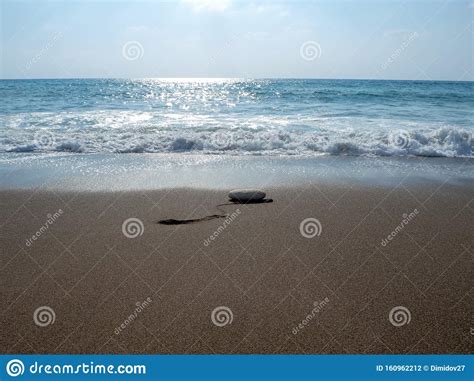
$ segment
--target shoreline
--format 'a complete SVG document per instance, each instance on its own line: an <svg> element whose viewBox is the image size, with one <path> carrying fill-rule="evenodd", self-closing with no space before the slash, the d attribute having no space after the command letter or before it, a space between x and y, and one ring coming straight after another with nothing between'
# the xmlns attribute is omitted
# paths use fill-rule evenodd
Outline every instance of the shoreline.
<svg viewBox="0 0 474 381"><path fill-rule="evenodd" d="M445 182L455 185L465 186L474 183L474 158L368 157L340 156L299 157L203 155L191 154L62 154L58 155L26 154L2 154L0 158L0 175L2 179L0 189L29 189L40 188L64 191L120 191L151 190L173 188L219 189L319 185L349 186L353 184L359 186L392 187L401 183L413 185L426 183L441 184Z"/></svg>

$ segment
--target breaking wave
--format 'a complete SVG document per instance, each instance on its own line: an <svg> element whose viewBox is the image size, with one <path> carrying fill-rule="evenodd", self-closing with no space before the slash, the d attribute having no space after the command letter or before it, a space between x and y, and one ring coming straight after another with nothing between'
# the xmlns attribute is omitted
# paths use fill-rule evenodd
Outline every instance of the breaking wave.
<svg viewBox="0 0 474 381"><path fill-rule="evenodd" d="M84 153L151 153L194 152L214 154L259 155L302 155L306 156L326 154L335 155L366 156L418 156L441 157L473 157L472 134L465 130L447 127L432 129L396 130L343 129L337 130L317 129L319 131L274 129L270 130L259 130L239 129L204 131L198 129L164 130L141 130L137 133L116 129L105 131L86 130L76 131L51 130L47 129L43 131L50 139L45 142L31 131L18 130L0 138L0 152L61 152Z"/></svg>

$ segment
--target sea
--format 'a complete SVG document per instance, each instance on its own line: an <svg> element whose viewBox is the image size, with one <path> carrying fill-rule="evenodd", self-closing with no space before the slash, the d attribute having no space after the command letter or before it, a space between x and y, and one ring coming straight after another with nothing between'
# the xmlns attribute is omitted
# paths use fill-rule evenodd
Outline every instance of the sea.
<svg viewBox="0 0 474 381"><path fill-rule="evenodd" d="M289 156L308 157L325 155L378 157L383 156L407 156L465 158L473 158L472 134L474 129L474 82L293 79L40 79L36 80L0 80L0 152L3 157L18 153L52 154L56 153L95 154L171 153L236 156Z"/></svg>

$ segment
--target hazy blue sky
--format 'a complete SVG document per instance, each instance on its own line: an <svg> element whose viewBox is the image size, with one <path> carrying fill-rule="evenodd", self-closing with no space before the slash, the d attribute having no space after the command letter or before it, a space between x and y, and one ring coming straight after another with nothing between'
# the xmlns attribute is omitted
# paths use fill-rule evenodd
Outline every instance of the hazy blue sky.
<svg viewBox="0 0 474 381"><path fill-rule="evenodd" d="M383 0L267 1L224 0L128 1L89 0L85 1L21 1L1 0L1 78L109 77L285 77L473 80L473 1Z"/></svg>

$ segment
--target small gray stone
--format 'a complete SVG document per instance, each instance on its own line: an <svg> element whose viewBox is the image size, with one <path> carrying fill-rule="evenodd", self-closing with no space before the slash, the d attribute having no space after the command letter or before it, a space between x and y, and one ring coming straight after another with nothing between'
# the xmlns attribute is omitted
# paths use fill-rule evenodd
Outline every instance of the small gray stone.
<svg viewBox="0 0 474 381"><path fill-rule="evenodd" d="M264 199L266 195L266 193L260 190L256 189L237 189L229 192L229 196L230 200L239 202L260 201Z"/></svg>

